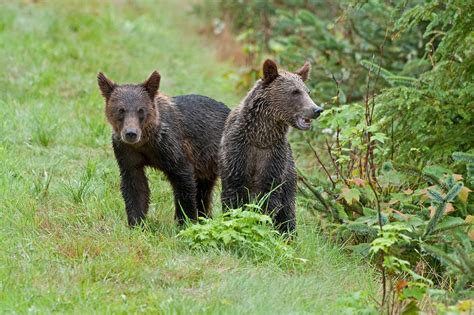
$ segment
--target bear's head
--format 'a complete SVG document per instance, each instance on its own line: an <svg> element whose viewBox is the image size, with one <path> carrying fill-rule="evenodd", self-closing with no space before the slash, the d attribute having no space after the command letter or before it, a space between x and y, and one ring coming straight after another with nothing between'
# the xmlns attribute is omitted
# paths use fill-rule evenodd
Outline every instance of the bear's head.
<svg viewBox="0 0 474 315"><path fill-rule="evenodd" d="M315 104L309 96L309 91L304 82L308 79L311 68L307 61L299 70L292 72L278 69L276 64L271 60L266 60L263 65L263 78L261 80L264 92L263 96L271 108L267 109L272 111L275 118L291 126L301 130L308 130L311 126L312 119L319 117L323 109Z"/></svg>
<svg viewBox="0 0 474 315"><path fill-rule="evenodd" d="M135 145L143 142L146 135L146 131L159 124L159 114L156 109L154 100L158 92L160 81L160 74L155 70L144 83L138 84L127 84L119 85L108 79L101 71L98 75L98 84L106 103L105 109L107 118L117 136L125 143Z"/></svg>

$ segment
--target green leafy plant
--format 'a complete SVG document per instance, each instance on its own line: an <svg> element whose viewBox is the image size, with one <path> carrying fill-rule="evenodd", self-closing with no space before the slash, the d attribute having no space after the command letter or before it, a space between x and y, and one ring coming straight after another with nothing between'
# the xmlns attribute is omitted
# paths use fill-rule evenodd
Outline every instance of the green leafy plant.
<svg viewBox="0 0 474 315"><path fill-rule="evenodd" d="M272 221L270 217L260 213L259 205L253 204L240 208L231 210L213 219L201 218L198 224L190 225L179 233L177 237L181 239L191 248L195 250L227 250L241 256L247 257L257 261L271 260L275 262L285 262L297 259L294 250L287 242L273 227Z"/></svg>
<svg viewBox="0 0 474 315"><path fill-rule="evenodd" d="M455 161L462 162L466 163L466 171L468 178L469 182L474 185L474 154L472 154L461 152L454 152L452 156Z"/></svg>

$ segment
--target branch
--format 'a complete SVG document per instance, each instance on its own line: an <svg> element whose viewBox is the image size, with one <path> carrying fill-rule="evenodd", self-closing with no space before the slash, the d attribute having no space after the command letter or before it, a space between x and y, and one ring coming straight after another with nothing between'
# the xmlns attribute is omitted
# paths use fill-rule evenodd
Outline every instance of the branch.
<svg viewBox="0 0 474 315"><path fill-rule="evenodd" d="M335 182L332 179L330 174L323 163L322 162L313 146L311 145L309 141L307 141L307 143L313 152L317 160L322 167L332 184L333 188L337 187L336 186Z"/></svg>
<svg viewBox="0 0 474 315"><path fill-rule="evenodd" d="M336 211L329 206L326 201L323 197L320 192L319 192L309 183L307 181L305 177L299 174L298 178L314 195L320 202L324 207L328 213L330 213L333 217L333 218L339 222L341 222L339 216Z"/></svg>

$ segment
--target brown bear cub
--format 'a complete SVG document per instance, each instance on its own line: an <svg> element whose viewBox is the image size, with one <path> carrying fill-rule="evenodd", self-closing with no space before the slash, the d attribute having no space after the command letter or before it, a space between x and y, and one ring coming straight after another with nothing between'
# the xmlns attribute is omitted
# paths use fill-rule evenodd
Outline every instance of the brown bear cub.
<svg viewBox="0 0 474 315"><path fill-rule="evenodd" d="M194 95L184 95L170 98L158 92L161 77L155 70L144 83L119 85L111 81L102 73L98 73L98 83L106 104L105 110L107 118L113 129L112 143L115 156L120 170L121 182L121 191L124 199L129 225L134 226L141 223L145 217L149 207L150 191L144 167L151 167L163 171L173 187L175 203L175 218L182 224L186 218L194 220L199 216L210 216L212 191L218 175L218 155L219 145L226 118L230 111L224 104L204 96Z"/></svg>
<svg viewBox="0 0 474 315"><path fill-rule="evenodd" d="M224 209L239 207L253 199L265 197L264 210L272 216L278 229L283 233L290 233L294 231L296 226L295 209L295 201L297 178L295 164L287 137L289 126L302 130L310 129L312 120L318 117L322 111L309 97L309 91L304 82L308 78L310 70L310 63L305 63L303 67L294 73L278 69L276 64L270 60L266 60L263 66L263 78L258 81L237 108L233 110L227 119L221 142L221 148L219 160L219 169L222 180L222 202Z"/></svg>

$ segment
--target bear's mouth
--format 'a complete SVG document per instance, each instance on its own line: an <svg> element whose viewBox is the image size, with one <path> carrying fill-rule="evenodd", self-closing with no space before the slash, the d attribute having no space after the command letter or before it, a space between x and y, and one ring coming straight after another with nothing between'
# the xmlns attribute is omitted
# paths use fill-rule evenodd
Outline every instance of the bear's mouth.
<svg viewBox="0 0 474 315"><path fill-rule="evenodd" d="M296 116L295 127L301 130L307 130L311 128L312 119L300 116L298 116L297 118Z"/></svg>
<svg viewBox="0 0 474 315"><path fill-rule="evenodd" d="M140 139L131 140L126 138L122 138L122 141L127 144L131 145L138 144L140 141Z"/></svg>

